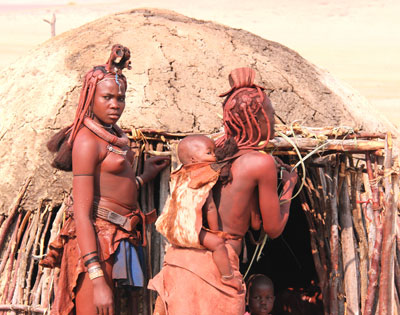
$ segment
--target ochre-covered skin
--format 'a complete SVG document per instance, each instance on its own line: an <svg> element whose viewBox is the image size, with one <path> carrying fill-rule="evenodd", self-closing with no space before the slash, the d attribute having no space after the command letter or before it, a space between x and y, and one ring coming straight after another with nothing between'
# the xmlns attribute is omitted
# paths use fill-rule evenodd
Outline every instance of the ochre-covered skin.
<svg viewBox="0 0 400 315"><path fill-rule="evenodd" d="M52 310L52 314L66 314L75 313L79 315L104 314L114 315L114 308L112 275L113 255L121 239L128 239L134 246L142 243L140 232L136 230L128 233L116 225L98 218L94 218L93 207L100 199L103 207L124 216L130 216L137 208L137 182L132 168L133 154L129 149L128 142L115 125L124 111L127 83L121 69L129 66L130 49L115 44L107 64L95 67L86 74L74 122L69 131L68 143L72 145L73 197L73 220L69 219L57 241L52 247L63 251L61 262L61 273L55 296L55 302ZM141 180L146 183L154 178L168 163L168 158L162 157L146 159ZM105 274L90 280L86 269L99 266L99 262L92 259L99 256L101 271ZM94 124L101 129L90 128ZM90 260L86 267L81 264Z"/></svg>
<svg viewBox="0 0 400 315"><path fill-rule="evenodd" d="M217 207L220 220L220 230L231 235L244 236L251 224L252 218L256 219L258 214L261 218L263 230L272 238L276 238L282 233L289 216L290 201L297 178L296 172L289 172L290 167L279 161L275 161L271 155L258 152L274 134L274 111L269 100L260 87L254 84L254 71L247 68L233 70L231 77L231 82L232 89L227 93L227 97L224 103L224 117L225 137L217 140L217 146L222 147L229 139L234 138L238 146L240 156L232 160L230 171L233 179L225 185L218 181L213 189L214 200ZM172 246L165 257L166 265L150 284L150 288L157 290L167 307L166 313L171 315L192 314L220 314L243 315L245 310L239 307L228 312L217 309L213 302L221 304L222 309L230 303L237 305L244 304L244 295L236 295L233 302L221 303L219 294L214 290L209 277L215 277L213 272L201 279L197 275L207 268L211 271L213 267L208 264L200 267L197 263L199 259L198 254L207 256L212 263L211 255L203 251L192 249L178 249ZM243 246L241 240L227 240L227 247L233 250L238 257ZM279 200L277 192L277 164L282 170L283 194ZM207 308L209 304L215 307L213 311L201 313L201 307ZM189 268L183 261L192 261L193 265ZM259 141L265 141L264 145L258 146ZM250 151L241 155L242 150ZM280 201L287 201L281 205Z"/></svg>

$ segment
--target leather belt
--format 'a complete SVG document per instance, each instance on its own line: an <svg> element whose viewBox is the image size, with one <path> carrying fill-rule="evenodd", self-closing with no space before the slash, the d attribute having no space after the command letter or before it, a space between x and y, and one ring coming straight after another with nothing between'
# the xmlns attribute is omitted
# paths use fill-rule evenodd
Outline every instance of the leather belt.
<svg viewBox="0 0 400 315"><path fill-rule="evenodd" d="M105 220L119 226L126 231L132 233L135 231L138 224L142 223L141 229L142 235L142 246L147 246L146 225L156 222L157 216L156 209L154 209L146 214L145 214L139 209L134 210L127 216L121 215L109 209L104 208L99 206L98 202L93 202L93 215L97 217Z"/></svg>
<svg viewBox="0 0 400 315"><path fill-rule="evenodd" d="M138 224L139 224L141 220L141 216L135 213L131 218L119 214L111 210L101 207L99 207L95 202L93 209L93 215L100 218L119 226L125 230L129 232L133 232Z"/></svg>

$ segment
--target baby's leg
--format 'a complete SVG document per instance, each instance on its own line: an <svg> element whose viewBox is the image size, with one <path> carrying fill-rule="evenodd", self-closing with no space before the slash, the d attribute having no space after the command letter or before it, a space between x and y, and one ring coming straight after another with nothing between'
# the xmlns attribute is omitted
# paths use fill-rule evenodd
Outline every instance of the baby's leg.
<svg viewBox="0 0 400 315"><path fill-rule="evenodd" d="M221 282L226 285L234 288L239 292L241 292L243 288L240 280L234 277L234 274L230 264L227 248L226 248L224 239L210 232L206 231L202 229L199 236L201 244L209 250L212 251L213 259L221 275Z"/></svg>
<svg viewBox="0 0 400 315"><path fill-rule="evenodd" d="M213 259L221 275L222 276L229 277L232 273L232 268L231 268L227 250L226 248L224 239L214 234L209 232L202 229L199 236L201 244L208 250L212 251Z"/></svg>

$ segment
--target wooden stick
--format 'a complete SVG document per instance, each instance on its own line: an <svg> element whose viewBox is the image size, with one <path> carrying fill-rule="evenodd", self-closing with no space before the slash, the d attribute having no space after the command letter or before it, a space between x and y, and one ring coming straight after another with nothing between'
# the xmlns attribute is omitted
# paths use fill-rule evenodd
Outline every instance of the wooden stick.
<svg viewBox="0 0 400 315"><path fill-rule="evenodd" d="M162 170L160 174L160 185L159 206L159 213L161 214L164 208L166 200L167 200L169 193L169 186L170 170L171 166L169 166ZM160 260L159 271L162 268L164 260L165 250L166 240L164 236L163 237L160 233L156 233L160 236Z"/></svg>
<svg viewBox="0 0 400 315"><path fill-rule="evenodd" d="M5 215L6 214L2 213L0 215L0 229L5 219Z"/></svg>
<svg viewBox="0 0 400 315"><path fill-rule="evenodd" d="M24 196L27 189L31 181L31 177L26 180L26 181L24 185L20 191L17 197L16 201L10 211L7 219L3 224L0 236L0 251L3 246L8 230L16 214L19 207L21 201Z"/></svg>
<svg viewBox="0 0 400 315"><path fill-rule="evenodd" d="M330 237L330 253L331 251L330 260L331 264L330 283L330 314L334 315L339 314L339 296L339 276L340 278L339 269L339 231L337 199L337 187L338 183L339 163L337 163L335 169L329 172L329 176L327 179L328 189L330 204L331 214Z"/></svg>
<svg viewBox="0 0 400 315"><path fill-rule="evenodd" d="M45 277L45 281L43 283L42 292L41 305L46 308L50 305L50 300L49 300L51 288L52 288L52 276L54 269L52 269L46 268L45 272L44 273ZM46 209L45 212L47 213L47 217L44 229L43 230L40 242L40 255L41 257L44 253L44 239L46 234L49 227L50 220L52 215L51 210L52 212L52 208L50 205L46 205Z"/></svg>
<svg viewBox="0 0 400 315"><path fill-rule="evenodd" d="M22 235L23 233L24 235L26 225L27 225L31 215L32 211L27 211L29 212L26 212L24 217L19 228L18 234L17 237L17 243L19 243L21 239Z"/></svg>
<svg viewBox="0 0 400 315"><path fill-rule="evenodd" d="M395 284L396 290L395 290L397 295L399 295L400 293L400 266L399 259L396 254L395 259L394 267L395 279Z"/></svg>
<svg viewBox="0 0 400 315"><path fill-rule="evenodd" d="M373 173L370 155L367 151L365 154L366 158L366 163L367 171L370 183L371 191L372 189L372 194L373 210L379 210L381 207L379 200L379 191L377 185L376 178Z"/></svg>
<svg viewBox="0 0 400 315"><path fill-rule="evenodd" d="M40 246L39 256L41 257L44 256L45 244L44 246L45 238L46 234L49 227L49 225L51 218L51 212L49 211L52 211L51 206L52 205L47 204L42 214L42 217L46 217L46 221L44 225L44 227L42 231L39 244Z"/></svg>
<svg viewBox="0 0 400 315"><path fill-rule="evenodd" d="M35 283L31 291L31 293L29 299L31 303L31 304L35 305L39 304L41 288L41 285L43 281L43 267L39 266L38 268L38 272L35 281ZM39 219L37 231L33 247L32 254L33 255L35 256L38 247L42 229L44 225L43 221L45 213L45 211L41 212L43 205L43 201L42 199L37 210L37 214L39 217ZM33 261L31 261L31 266L33 263Z"/></svg>
<svg viewBox="0 0 400 315"><path fill-rule="evenodd" d="M152 209L149 209L147 194L148 194L148 192L147 187L143 187L145 188L141 190L140 198L141 200L141 206L144 213L146 213ZM143 298L145 302L144 301L143 314L146 315L150 315L150 300L149 291L145 288L143 288ZM150 276L151 272L151 258L150 254L149 247L147 247L143 249L145 250L147 265L146 263L147 272ZM149 150L150 146L148 142L145 145L143 149L144 149L141 160L140 161L143 165L148 156L147 154L144 154L144 151ZM146 236L148 240L148 244L149 243L151 242L151 238L149 238L149 229L146 229Z"/></svg>
<svg viewBox="0 0 400 315"><path fill-rule="evenodd" d="M31 304L34 305L39 305L40 303L41 291L42 285L44 278L44 268L40 266L39 267L38 274L35 285L32 290L31 297L32 301Z"/></svg>
<svg viewBox="0 0 400 315"><path fill-rule="evenodd" d="M381 139L385 139L385 133L378 133L359 131L356 129L341 127L314 127L295 125L291 126L280 124L275 124L275 130L282 132L289 136L293 135L291 131L294 131L296 135L302 135L303 137L324 139L327 138L343 139L344 138L348 139L355 138L360 139L364 138ZM193 135L193 133L174 133L156 129L146 128L140 128L139 130L145 137L148 141L150 140L165 141L171 139L183 138L188 135ZM213 138L217 138L223 135L223 131L212 135ZM125 128L124 131L129 134L133 131Z"/></svg>
<svg viewBox="0 0 400 315"><path fill-rule="evenodd" d="M9 257L12 246L12 242L10 241L9 241L6 249L3 253L2 255L0 267L0 274L3 274L3 271L8 261L8 257Z"/></svg>
<svg viewBox="0 0 400 315"><path fill-rule="evenodd" d="M45 314L49 310L39 307L31 306L27 305L11 304L11 305L0 304L0 310L5 311L17 311L27 313L32 313L30 312L39 313Z"/></svg>
<svg viewBox="0 0 400 315"><path fill-rule="evenodd" d="M381 254L382 242L382 225L380 219L380 215L378 211L374 211L374 217L376 229L376 235L375 242L373 250L370 261L370 268L369 272L367 293L366 300L364 308L364 312L363 315L369 315L374 314L375 309L376 305L375 306L376 290L378 285L379 269L379 263Z"/></svg>
<svg viewBox="0 0 400 315"><path fill-rule="evenodd" d="M161 151L147 150L146 153L150 155L157 156L171 156L171 152L169 151ZM162 146L162 143L158 143L161 144ZM157 145L158 147L158 144Z"/></svg>
<svg viewBox="0 0 400 315"><path fill-rule="evenodd" d="M32 227L29 233L30 234L28 243L27 248L28 246L28 255L25 255L30 258L29 263L29 268L28 265L28 259L26 262L27 266L26 264L25 268L28 268L28 272L27 277L25 275L21 277L20 284L20 286L25 288L22 299L22 303L28 303L28 294L31 284L31 280L33 269L33 258L31 254L35 252L33 252L33 247L36 237L38 229L39 219L40 215L38 209L34 215L34 216L32 224ZM23 285L24 283L25 281L25 285Z"/></svg>
<svg viewBox="0 0 400 315"><path fill-rule="evenodd" d="M18 250L18 255L16 264L14 270L14 274L10 292L8 296L7 303L11 303L14 304L20 302L13 299L19 299L20 295L20 289L22 289L19 285L16 289L16 286L20 276L20 267L24 262L26 258L26 245L28 241L29 231L32 225L30 221L30 223L22 238L22 240ZM22 236L21 230L25 231L25 227L31 215L32 211L28 211L25 215L19 228L17 239Z"/></svg>
<svg viewBox="0 0 400 315"><path fill-rule="evenodd" d="M374 218L374 214L372 208L372 192L369 181L368 174L363 174L363 181L365 192L364 194L361 194L362 206L367 227L368 245L368 251L369 263L371 260L372 252L374 247L376 235L376 228Z"/></svg>
<svg viewBox="0 0 400 315"><path fill-rule="evenodd" d="M351 208L348 185L346 179L343 183L340 193L340 203L339 203L341 210L339 218L341 227L342 255L344 270L344 278L347 309L348 314L358 314L359 312L360 298L358 280L358 276L356 260L356 251L354 245L354 239L353 226L351 212Z"/></svg>
<svg viewBox="0 0 400 315"><path fill-rule="evenodd" d="M394 267L395 239L396 209L397 204L394 203L392 180L390 173L392 166L392 141L390 133L388 133L386 144L386 154L384 164L386 176L384 177L385 199L385 213L383 225L383 233L382 250L384 254L381 259L381 269L379 293L379 313L380 315L393 313L394 303L394 283L393 279L394 275L393 271Z"/></svg>
<svg viewBox="0 0 400 315"><path fill-rule="evenodd" d="M6 281L5 286L3 290L2 302L6 302L7 300L10 282L11 280L12 272L14 264L14 258L17 248L17 242L18 228L20 224L22 217L22 212L19 212L18 218L15 227L11 240L10 239L11 245L11 249L10 254L8 258L9 262L8 260L7 276L5 277Z"/></svg>
<svg viewBox="0 0 400 315"><path fill-rule="evenodd" d="M294 142L300 151L311 151L313 150L322 144L327 144L319 151L331 150L339 152L345 152L350 151L354 152L373 151L379 150L384 148L384 141L366 140L329 140L321 141L316 139L306 138L295 138ZM276 148L281 149L292 149L292 145L284 139L280 137L276 137L270 141L268 145L267 144L267 149Z"/></svg>
<svg viewBox="0 0 400 315"><path fill-rule="evenodd" d="M360 205L361 199L361 192L360 194L362 180L361 179L361 170L357 168L357 173L353 172L350 174L351 180L351 188L352 210L353 221L355 230L358 236L358 244L360 264L359 263L360 279L361 308L361 310L364 309L364 306L367 293L368 279L368 244L366 232L364 227L362 214Z"/></svg>
<svg viewBox="0 0 400 315"><path fill-rule="evenodd" d="M155 249L152 252L152 275L156 275L160 270L161 248L161 237L160 233L157 233L155 229L155 225L153 223L151 227L152 233L152 242L151 246ZM160 142L156 144L156 151L154 152L162 153L163 148L163 144L164 143ZM155 188L154 187L154 182L152 185L152 190L154 191L151 191L153 207L154 207L155 198L154 193ZM158 212L159 214L162 210L159 204L157 204ZM161 174L163 173L160 173L160 181L161 179ZM159 192L160 190L161 186L158 190Z"/></svg>

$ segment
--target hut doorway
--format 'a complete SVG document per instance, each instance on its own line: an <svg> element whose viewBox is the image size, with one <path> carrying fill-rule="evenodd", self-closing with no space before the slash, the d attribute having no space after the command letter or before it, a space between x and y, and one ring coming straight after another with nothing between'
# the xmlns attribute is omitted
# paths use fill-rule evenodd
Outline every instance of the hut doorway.
<svg viewBox="0 0 400 315"><path fill-rule="evenodd" d="M320 288L317 286L318 282L318 278L313 259L311 249L310 234L306 216L301 206L300 198L295 198L291 203L289 220L281 236L275 239L268 239L258 262L254 261L248 276L254 274L258 273L267 275L273 281L275 288L276 301L273 314L311 314L323 314L323 305L321 299ZM249 236L246 241L248 256L248 261L250 261L255 250L256 246L251 244ZM249 262L241 264L241 272L244 274L248 268Z"/></svg>

